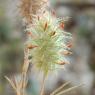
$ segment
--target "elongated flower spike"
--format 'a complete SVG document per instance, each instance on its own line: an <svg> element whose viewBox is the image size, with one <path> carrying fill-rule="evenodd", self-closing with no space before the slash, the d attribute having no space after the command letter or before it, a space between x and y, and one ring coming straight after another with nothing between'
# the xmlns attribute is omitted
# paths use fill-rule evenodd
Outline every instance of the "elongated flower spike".
<svg viewBox="0 0 95 95"><path fill-rule="evenodd" d="M47 3L47 0L20 0L20 7L19 5L20 9L20 13L24 19L26 23L30 24L31 22L32 24L32 19L36 17L34 16L42 12L45 7Z"/></svg>
<svg viewBox="0 0 95 95"><path fill-rule="evenodd" d="M30 53L31 51L32 61L33 65L39 70L40 70L46 75L48 74L50 70L56 70L56 68L60 68L60 64L64 69L64 64L67 64L68 62L67 60L66 62L65 55L67 55L63 53L63 54L59 52L61 52L67 50L67 52L69 52L67 48L68 48L67 44L71 39L72 38L70 33L68 33L64 31L63 30L63 29L59 27L60 24L56 17L52 17L52 14L51 14L47 12L46 12L40 17L39 21L38 18L37 20L38 16L33 20L34 26L30 26L26 29L29 30L35 37L36 35L36 38L32 38L28 40L29 44L31 44L35 47L36 45L37 47L33 49L31 49Z"/></svg>

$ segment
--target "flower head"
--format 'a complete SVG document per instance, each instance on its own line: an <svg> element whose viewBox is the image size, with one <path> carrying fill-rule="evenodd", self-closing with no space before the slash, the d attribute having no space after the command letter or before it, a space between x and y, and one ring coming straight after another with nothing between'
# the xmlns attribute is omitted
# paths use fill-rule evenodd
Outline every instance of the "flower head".
<svg viewBox="0 0 95 95"><path fill-rule="evenodd" d="M64 27L60 28L60 24L58 19L55 18L57 17L52 17L50 13L47 12L45 13L40 17L38 15L33 21L34 24L33 25L28 27L27 30L31 32L32 34L32 35L28 40L28 44L30 44L30 45L35 48L32 48L31 50L32 62L38 69L43 71L45 75L47 75L49 71L54 70L56 70L56 68L64 67L64 63L65 64L69 62L67 60L66 62L65 55L70 53L69 52L68 50L71 49L68 46L69 42L71 38L71 34L64 31L63 32L63 28Z"/></svg>
<svg viewBox="0 0 95 95"><path fill-rule="evenodd" d="M20 12L25 21L25 22L29 24L30 23L32 23L32 20L35 16L36 15L42 12L43 8L44 10L47 3L47 0L20 0Z"/></svg>

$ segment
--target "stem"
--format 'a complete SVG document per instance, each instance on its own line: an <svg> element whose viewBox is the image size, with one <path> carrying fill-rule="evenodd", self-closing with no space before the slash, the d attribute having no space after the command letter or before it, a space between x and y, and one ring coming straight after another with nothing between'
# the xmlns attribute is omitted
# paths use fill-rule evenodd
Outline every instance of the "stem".
<svg viewBox="0 0 95 95"><path fill-rule="evenodd" d="M44 91L45 85L45 74L43 77L41 88L40 95L44 95Z"/></svg>
<svg viewBox="0 0 95 95"><path fill-rule="evenodd" d="M22 95L26 94L25 93L26 83L27 76L27 72L29 67L29 58L28 60L29 49L26 48L28 47L25 47L24 52L24 62L22 72Z"/></svg>
<svg viewBox="0 0 95 95"><path fill-rule="evenodd" d="M26 73L23 75L22 76L23 85L22 88L22 95L24 95L25 91L26 83Z"/></svg>
<svg viewBox="0 0 95 95"><path fill-rule="evenodd" d="M19 91L18 90L17 95L21 95Z"/></svg>

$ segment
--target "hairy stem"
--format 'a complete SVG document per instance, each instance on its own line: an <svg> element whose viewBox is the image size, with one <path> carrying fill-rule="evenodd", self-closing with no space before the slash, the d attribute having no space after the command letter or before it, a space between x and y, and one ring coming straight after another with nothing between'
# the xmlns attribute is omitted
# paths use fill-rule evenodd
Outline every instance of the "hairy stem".
<svg viewBox="0 0 95 95"><path fill-rule="evenodd" d="M25 94L25 90L27 82L27 73L29 66L29 61L28 57L29 51L27 48L28 47L25 47L24 52L24 62L22 72L22 95L23 95Z"/></svg>

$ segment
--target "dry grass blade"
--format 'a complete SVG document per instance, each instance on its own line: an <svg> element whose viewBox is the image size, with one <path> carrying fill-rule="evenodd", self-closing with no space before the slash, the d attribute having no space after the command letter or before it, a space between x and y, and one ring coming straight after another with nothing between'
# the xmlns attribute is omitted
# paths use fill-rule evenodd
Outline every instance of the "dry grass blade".
<svg viewBox="0 0 95 95"><path fill-rule="evenodd" d="M56 94L54 95L61 95L71 91L83 85L83 84L78 85L80 86L75 86L67 89Z"/></svg>
<svg viewBox="0 0 95 95"><path fill-rule="evenodd" d="M17 91L16 87L12 80L10 79L6 76L5 77L11 85L15 91Z"/></svg>
<svg viewBox="0 0 95 95"><path fill-rule="evenodd" d="M50 94L50 95L54 95L61 90L66 86L71 83L69 82L67 82L61 86L55 90L55 91Z"/></svg>

